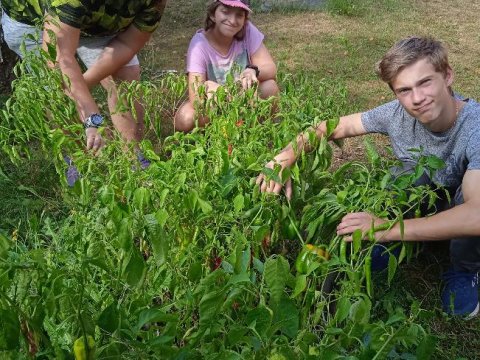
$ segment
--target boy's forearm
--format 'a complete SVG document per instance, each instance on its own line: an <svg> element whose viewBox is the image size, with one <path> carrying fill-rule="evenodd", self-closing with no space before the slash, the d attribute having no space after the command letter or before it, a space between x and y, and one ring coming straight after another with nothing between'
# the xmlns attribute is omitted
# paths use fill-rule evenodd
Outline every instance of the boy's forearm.
<svg viewBox="0 0 480 360"><path fill-rule="evenodd" d="M399 240L408 241L435 241L448 240L454 238L459 238L476 236L480 236L480 214L477 207L467 203L462 204L428 217L424 217L416 219L410 219L404 220L404 232L402 237L400 226L397 222L390 230L379 236L383 241L395 241Z"/></svg>

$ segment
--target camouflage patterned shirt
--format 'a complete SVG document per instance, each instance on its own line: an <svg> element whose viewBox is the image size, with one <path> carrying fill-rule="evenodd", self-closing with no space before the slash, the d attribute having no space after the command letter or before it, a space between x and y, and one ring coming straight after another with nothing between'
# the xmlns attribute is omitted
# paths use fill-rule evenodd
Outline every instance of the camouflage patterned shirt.
<svg viewBox="0 0 480 360"><path fill-rule="evenodd" d="M1 5L5 12L12 18L19 22L31 25L34 25L37 19L41 19L43 16L47 7L47 3L50 0L2 0Z"/></svg>
<svg viewBox="0 0 480 360"><path fill-rule="evenodd" d="M2 0L2 5L8 14L15 20L29 24L33 24L35 19L46 11L64 23L81 30L84 35L104 36L113 35L124 30L132 24L142 31L152 32L157 28L164 10L167 0L50 0Z"/></svg>

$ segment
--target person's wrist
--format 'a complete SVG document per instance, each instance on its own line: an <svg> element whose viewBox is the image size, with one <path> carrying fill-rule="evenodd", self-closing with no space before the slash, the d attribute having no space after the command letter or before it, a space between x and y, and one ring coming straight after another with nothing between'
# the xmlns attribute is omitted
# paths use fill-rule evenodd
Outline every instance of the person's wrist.
<svg viewBox="0 0 480 360"><path fill-rule="evenodd" d="M93 113L84 120L83 123L84 129L94 128L97 129L101 126L102 126L104 119L102 115L98 113Z"/></svg>
<svg viewBox="0 0 480 360"><path fill-rule="evenodd" d="M252 70L255 74L255 75L258 79L259 73L260 75L260 71L258 67L258 66L251 64L249 64L247 65L245 70Z"/></svg>
<svg viewBox="0 0 480 360"><path fill-rule="evenodd" d="M255 70L250 68L246 68L244 71L244 75L247 74L256 75L256 74Z"/></svg>

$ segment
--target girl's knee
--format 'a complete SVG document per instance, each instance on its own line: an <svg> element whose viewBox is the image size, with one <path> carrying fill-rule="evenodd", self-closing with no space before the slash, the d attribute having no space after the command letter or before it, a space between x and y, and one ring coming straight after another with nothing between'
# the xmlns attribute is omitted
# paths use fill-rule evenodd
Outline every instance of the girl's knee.
<svg viewBox="0 0 480 360"><path fill-rule="evenodd" d="M174 119L174 127L176 131L188 132L192 130L194 126L194 122L195 112L189 101L184 102L175 114Z"/></svg>
<svg viewBox="0 0 480 360"><path fill-rule="evenodd" d="M260 83L259 85L260 95L261 98L266 99L270 97L278 96L278 95L280 91L278 86L275 80L271 79Z"/></svg>

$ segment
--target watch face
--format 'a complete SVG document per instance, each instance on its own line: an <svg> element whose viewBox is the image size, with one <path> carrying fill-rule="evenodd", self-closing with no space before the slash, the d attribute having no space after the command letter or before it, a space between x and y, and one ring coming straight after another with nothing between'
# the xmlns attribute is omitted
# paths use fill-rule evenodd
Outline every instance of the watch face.
<svg viewBox="0 0 480 360"><path fill-rule="evenodd" d="M103 117L101 115L97 114L92 114L94 115L91 115L90 119L93 125L98 126L102 125L103 121Z"/></svg>

